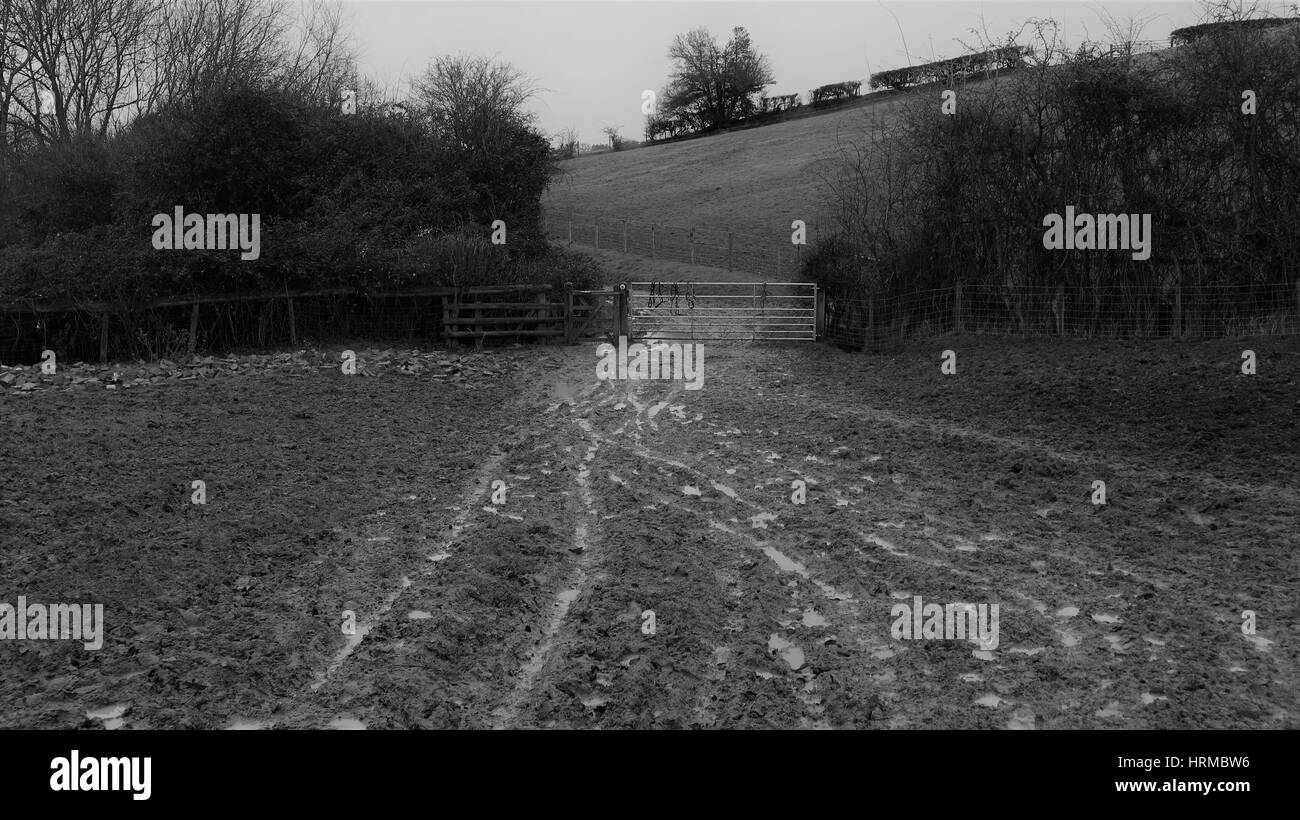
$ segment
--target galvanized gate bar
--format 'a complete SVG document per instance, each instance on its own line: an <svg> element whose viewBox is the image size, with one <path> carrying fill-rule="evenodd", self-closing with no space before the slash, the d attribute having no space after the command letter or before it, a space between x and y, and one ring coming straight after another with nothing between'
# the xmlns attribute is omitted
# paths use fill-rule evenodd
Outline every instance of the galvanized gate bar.
<svg viewBox="0 0 1300 820"><path fill-rule="evenodd" d="M632 282L629 291L629 323L632 337L672 340L815 340L817 336L817 289L814 283L741 282Z"/></svg>

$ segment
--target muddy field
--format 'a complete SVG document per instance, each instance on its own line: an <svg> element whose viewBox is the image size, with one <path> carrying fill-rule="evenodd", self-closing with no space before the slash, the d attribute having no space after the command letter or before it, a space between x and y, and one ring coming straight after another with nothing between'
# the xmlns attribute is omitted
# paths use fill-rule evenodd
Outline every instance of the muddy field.
<svg viewBox="0 0 1300 820"><path fill-rule="evenodd" d="M72 641L0 640L0 727L85 728L361 727L1300 728L1298 716L1300 343L1266 339L1193 344L945 339L873 356L812 344L705 346L703 389L666 381L597 381L595 346L515 348L483 353L360 350L359 375L340 374L337 349L138 368L65 367L45 380L33 369L0 386L0 601L103 603L107 634L98 652ZM923 602L999 605L998 647L988 650L963 639L895 639L894 605ZM1258 375L1240 374L1241 350L1257 352ZM940 374L940 351L956 351L957 375ZM192 504L193 480L206 481L206 504ZM344 610L356 613L355 635L342 630ZM1105 481L1106 504L1094 504L1094 481ZM1255 634L1243 633L1244 610L1255 612ZM806 504L792 503L796 480L806 486Z"/></svg>

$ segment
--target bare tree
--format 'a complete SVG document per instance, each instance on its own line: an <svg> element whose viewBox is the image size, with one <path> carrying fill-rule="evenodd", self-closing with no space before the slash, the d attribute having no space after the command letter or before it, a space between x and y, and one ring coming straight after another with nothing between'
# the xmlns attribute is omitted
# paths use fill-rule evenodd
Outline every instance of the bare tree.
<svg viewBox="0 0 1300 820"><path fill-rule="evenodd" d="M413 84L416 101L432 126L463 148L487 152L508 124L523 125L532 122L532 115L523 108L534 92L535 84L531 79L510 65L495 59L468 55L438 57Z"/></svg>

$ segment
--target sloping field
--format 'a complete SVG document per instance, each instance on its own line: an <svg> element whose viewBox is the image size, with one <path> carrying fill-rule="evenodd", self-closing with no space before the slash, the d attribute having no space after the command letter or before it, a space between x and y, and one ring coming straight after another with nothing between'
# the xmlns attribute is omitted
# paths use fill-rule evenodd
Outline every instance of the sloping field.
<svg viewBox="0 0 1300 820"><path fill-rule="evenodd" d="M542 205L553 218L570 211L656 223L788 236L793 218L813 224L822 199L820 174L835 166L840 142L855 139L866 117L895 110L905 97L883 95L839 112L676 143L578 158L561 163L565 174L549 188Z"/></svg>

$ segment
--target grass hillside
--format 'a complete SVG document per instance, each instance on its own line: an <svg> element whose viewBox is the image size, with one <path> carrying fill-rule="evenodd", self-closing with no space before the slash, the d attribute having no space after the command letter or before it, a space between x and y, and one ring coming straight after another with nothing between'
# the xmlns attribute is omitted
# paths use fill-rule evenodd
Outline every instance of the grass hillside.
<svg viewBox="0 0 1300 820"><path fill-rule="evenodd" d="M822 201L820 172L835 165L838 142L852 140L867 114L898 107L901 96L883 95L833 113L669 144L575 158L562 163L563 176L550 186L542 203L551 218L559 218L570 211L670 225L697 226L757 234L789 234L792 219L801 219L813 226Z"/></svg>

